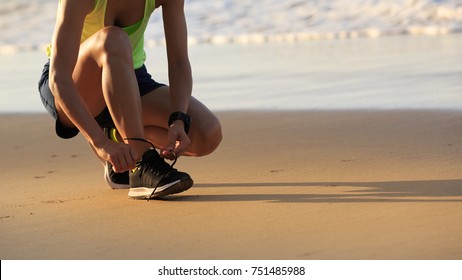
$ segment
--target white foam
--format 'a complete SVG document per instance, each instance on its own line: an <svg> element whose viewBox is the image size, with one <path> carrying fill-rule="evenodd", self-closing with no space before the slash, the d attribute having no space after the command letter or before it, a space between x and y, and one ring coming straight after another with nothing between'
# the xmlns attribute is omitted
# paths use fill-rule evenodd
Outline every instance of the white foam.
<svg viewBox="0 0 462 280"><path fill-rule="evenodd" d="M203 43L220 44L236 43L241 44L258 44L270 42L291 42L313 40L325 40L383 36L400 34L423 35L443 35L462 31L462 0L319 0L304 1L300 0L213 0L186 0L185 12L187 16L190 45ZM57 4L57 0L2 0L0 4L0 27L3 31L0 35L0 53L7 53L36 48L49 42L54 24ZM153 16L146 34L148 45L153 47L163 43L163 31L161 14L158 10Z"/></svg>
<svg viewBox="0 0 462 280"><path fill-rule="evenodd" d="M9 44L5 44L0 46L0 54L13 54L18 52L19 50L19 48L17 46Z"/></svg>

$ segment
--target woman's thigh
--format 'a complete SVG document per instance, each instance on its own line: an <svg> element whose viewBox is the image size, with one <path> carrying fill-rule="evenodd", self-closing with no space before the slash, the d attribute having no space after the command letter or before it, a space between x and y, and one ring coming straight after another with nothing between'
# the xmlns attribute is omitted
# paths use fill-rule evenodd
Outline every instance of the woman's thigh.
<svg viewBox="0 0 462 280"><path fill-rule="evenodd" d="M82 98L91 114L95 117L106 108L106 104L103 93L102 84L102 73L103 61L108 54L108 45L118 45L121 51L125 50L131 56L131 48L125 43L120 43L124 41L123 34L116 29L105 28L96 33L81 44L77 61L72 76L78 93ZM72 123L62 111L58 103L56 106L61 122L72 125Z"/></svg>
<svg viewBox="0 0 462 280"><path fill-rule="evenodd" d="M191 117L191 127L188 135L191 141L192 146L191 149L197 151L202 149L207 146L214 149L218 145L221 140L221 125L217 117L202 103L194 97L191 97L188 113ZM143 96L142 99L143 123L146 127L152 126L161 128L168 129L168 119L170 115L174 110L171 105L171 99L168 85L155 90L150 93Z"/></svg>
<svg viewBox="0 0 462 280"><path fill-rule="evenodd" d="M143 121L145 126L154 126L168 128L168 119L170 115L174 110L171 105L170 88L167 86L163 86L143 96L142 95ZM218 120L214 114L202 103L194 97L192 95L187 113L191 116L192 121L191 125L191 129L198 129L201 125L206 126L210 123L214 123Z"/></svg>

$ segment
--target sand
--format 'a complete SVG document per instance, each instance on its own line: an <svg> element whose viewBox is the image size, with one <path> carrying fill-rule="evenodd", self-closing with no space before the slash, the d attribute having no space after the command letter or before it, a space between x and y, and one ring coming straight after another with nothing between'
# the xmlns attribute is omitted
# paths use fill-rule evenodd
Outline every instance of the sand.
<svg viewBox="0 0 462 280"><path fill-rule="evenodd" d="M195 186L185 193L150 202L128 199L126 190L111 190L103 180L101 165L81 136L71 140L62 140L54 136L52 119L46 114L0 115L0 130L2 183L0 189L0 259L325 259L462 259L462 185L461 166L462 112L458 111L251 111L217 112L223 123L224 139L216 153L202 158L181 158L177 165L179 169L189 172L195 181Z"/></svg>

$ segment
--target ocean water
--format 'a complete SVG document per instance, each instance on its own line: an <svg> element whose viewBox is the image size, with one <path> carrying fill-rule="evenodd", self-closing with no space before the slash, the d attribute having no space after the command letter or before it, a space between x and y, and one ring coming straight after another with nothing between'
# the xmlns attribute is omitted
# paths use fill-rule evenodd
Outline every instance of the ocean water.
<svg viewBox="0 0 462 280"><path fill-rule="evenodd" d="M273 110L378 109L462 109L462 12L462 1L426 0L392 0L386 1L366 0L298 1L261 0L257 1L235 0L186 0L186 10L190 40L190 56L193 68L194 84L193 94L213 110L269 109ZM57 0L1 0L0 5L0 100L0 113L25 112L44 112L37 91L37 83L45 58L42 48L49 40L52 32ZM157 11L147 32L148 68L157 80L168 83L167 68L160 15Z"/></svg>
<svg viewBox="0 0 462 280"><path fill-rule="evenodd" d="M190 57L193 69L194 85L193 95L202 101L213 110L252 110L256 109L285 110L376 109L445 109L458 110L462 108L462 33L435 37L421 36L393 36L371 39L312 41L293 43L252 44L248 45L232 44L223 45L201 44L190 47ZM30 51L9 55L0 55L0 112L45 112L41 104L37 91L37 83L42 66L46 58L42 52ZM157 46L148 49L147 67L156 80L168 83L165 50L163 46Z"/></svg>
<svg viewBox="0 0 462 280"><path fill-rule="evenodd" d="M191 44L206 43L219 44L230 43L256 43L290 41L302 41L341 38L376 37L401 34L415 34L438 35L462 31L462 0L283 0L186 0L185 10ZM49 42L53 28L58 0L0 0L0 53L4 53L39 48ZM163 32L161 14L158 10L151 18L151 23L146 35L148 45L158 45L163 43Z"/></svg>

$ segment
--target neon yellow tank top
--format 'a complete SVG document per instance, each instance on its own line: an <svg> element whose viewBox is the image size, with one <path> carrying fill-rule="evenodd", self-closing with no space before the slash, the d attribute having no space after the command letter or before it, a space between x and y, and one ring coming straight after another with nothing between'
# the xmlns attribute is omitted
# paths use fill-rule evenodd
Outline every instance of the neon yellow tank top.
<svg viewBox="0 0 462 280"><path fill-rule="evenodd" d="M144 48L144 33L148 24L151 15L155 9L155 0L145 0L145 6L144 17L138 22L131 26L125 27L123 29L128 35L132 46L133 52L134 69L140 68L144 63L146 59L146 54ZM98 31L105 27L104 22L107 3L108 0L95 0L95 7L91 13L86 16L81 38L81 43L82 43ZM47 48L47 54L50 58L51 50L51 43Z"/></svg>

